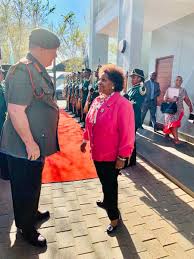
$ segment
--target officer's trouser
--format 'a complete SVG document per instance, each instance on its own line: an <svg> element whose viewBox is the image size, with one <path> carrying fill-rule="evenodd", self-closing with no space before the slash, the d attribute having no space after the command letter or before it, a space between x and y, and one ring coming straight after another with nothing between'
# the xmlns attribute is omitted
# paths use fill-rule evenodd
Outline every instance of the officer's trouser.
<svg viewBox="0 0 194 259"><path fill-rule="evenodd" d="M0 152L0 178L4 179L5 180L9 180L9 174L8 165L7 158L6 154Z"/></svg>
<svg viewBox="0 0 194 259"><path fill-rule="evenodd" d="M8 163L10 176L12 196L14 212L15 220L16 227L20 228L24 230L28 230L32 228L35 224L35 220L38 208L39 199L40 195L41 185L42 172L44 164L44 160L30 161L26 159L17 158L9 156L8 159Z"/></svg>

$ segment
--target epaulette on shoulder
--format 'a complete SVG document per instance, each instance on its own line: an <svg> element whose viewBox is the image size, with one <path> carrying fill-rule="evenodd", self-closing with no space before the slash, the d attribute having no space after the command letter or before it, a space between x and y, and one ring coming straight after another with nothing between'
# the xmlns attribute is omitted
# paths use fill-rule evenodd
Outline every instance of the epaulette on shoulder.
<svg viewBox="0 0 194 259"><path fill-rule="evenodd" d="M32 61L31 61L26 58L23 58L21 59L15 64L10 68L10 75L14 75L16 71L16 69L23 70L26 68L22 65L27 65L32 63Z"/></svg>
<svg viewBox="0 0 194 259"><path fill-rule="evenodd" d="M28 59L25 57L19 60L21 61L17 62L20 63L27 65L32 63L32 61Z"/></svg>
<svg viewBox="0 0 194 259"><path fill-rule="evenodd" d="M141 85L139 89L140 95L144 96L146 93L146 88L143 84L142 87Z"/></svg>

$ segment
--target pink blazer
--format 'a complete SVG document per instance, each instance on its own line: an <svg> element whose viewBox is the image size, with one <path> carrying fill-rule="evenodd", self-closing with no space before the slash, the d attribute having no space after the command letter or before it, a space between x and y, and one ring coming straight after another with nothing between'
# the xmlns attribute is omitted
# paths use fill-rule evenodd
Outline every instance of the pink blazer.
<svg viewBox="0 0 194 259"><path fill-rule="evenodd" d="M100 97L96 98L91 106L86 118L86 127L84 133L84 139L90 141L90 145L91 149L92 159L96 161L116 161L117 156L128 157L131 155L134 147L135 134L135 130L134 113L132 104L125 98L120 95L121 94L117 92L107 100L101 107L98 111L96 122L96 124L93 123L94 111L95 111L94 106L100 101Z"/></svg>

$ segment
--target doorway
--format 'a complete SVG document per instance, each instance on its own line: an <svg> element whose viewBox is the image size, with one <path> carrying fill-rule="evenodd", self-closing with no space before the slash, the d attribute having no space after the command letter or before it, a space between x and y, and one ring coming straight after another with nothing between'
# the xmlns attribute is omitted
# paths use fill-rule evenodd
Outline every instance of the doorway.
<svg viewBox="0 0 194 259"><path fill-rule="evenodd" d="M174 56L167 56L169 57L164 57L156 59L156 67L157 77L157 81L160 85L161 94L160 95L158 98L158 105L161 106L159 105L163 102L163 98L165 93L167 89L171 84L172 74L173 64Z"/></svg>

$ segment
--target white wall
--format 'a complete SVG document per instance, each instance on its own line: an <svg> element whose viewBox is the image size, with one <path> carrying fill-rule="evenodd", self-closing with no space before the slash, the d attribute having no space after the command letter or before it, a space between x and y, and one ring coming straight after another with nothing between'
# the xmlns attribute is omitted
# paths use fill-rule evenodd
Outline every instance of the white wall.
<svg viewBox="0 0 194 259"><path fill-rule="evenodd" d="M149 71L154 71L156 59L167 56L174 55L174 59L172 77L172 84L177 74L180 75L184 78L184 86L193 102L194 104L194 29L194 13L181 19L173 23L167 25L159 29L152 32L152 41L149 66ZM188 134L194 137L194 125L188 123L186 117L182 120L182 126L180 131ZM159 121L164 120L159 111L158 116ZM185 115L188 116L188 111L187 106L185 110Z"/></svg>
<svg viewBox="0 0 194 259"><path fill-rule="evenodd" d="M149 63L151 50L152 36L152 32L145 32L144 30L143 37L142 45L141 56L141 64L140 68L143 69L145 76L148 77L149 75Z"/></svg>

